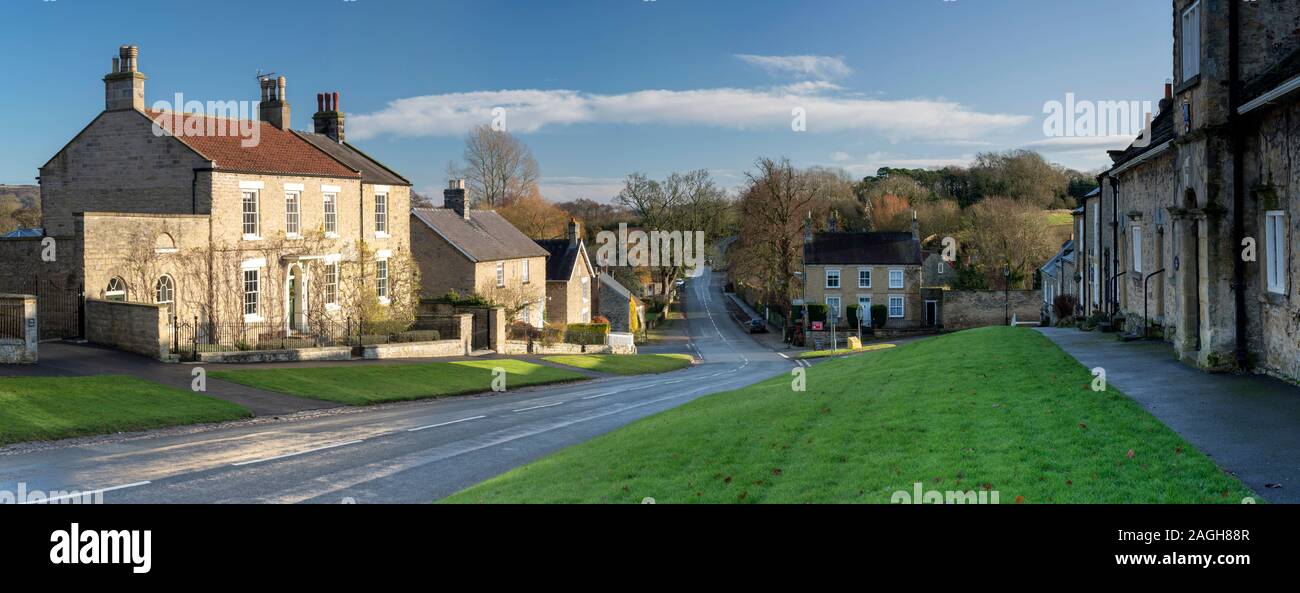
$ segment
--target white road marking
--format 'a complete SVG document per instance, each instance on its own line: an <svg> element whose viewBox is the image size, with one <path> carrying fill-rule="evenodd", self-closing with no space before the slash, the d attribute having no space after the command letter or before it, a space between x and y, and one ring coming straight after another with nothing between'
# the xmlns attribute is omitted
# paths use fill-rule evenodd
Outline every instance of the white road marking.
<svg viewBox="0 0 1300 593"><path fill-rule="evenodd" d="M407 432L415 432L452 425L475 420L487 418L488 417L484 415L479 416L431 425L408 429Z"/></svg>
<svg viewBox="0 0 1300 593"><path fill-rule="evenodd" d="M19 504L38 504L52 502L74 498L81 498L118 490L142 486L152 484L149 480L134 483L88 491L47 498L40 501L25 501Z"/></svg>
<svg viewBox="0 0 1300 593"><path fill-rule="evenodd" d="M777 354L783 358L788 359L789 359L789 356L783 353L778 352Z"/></svg>
<svg viewBox="0 0 1300 593"><path fill-rule="evenodd" d="M272 461L318 452L341 447L360 443L364 440L355 440L321 447L303 451L285 454L268 458L257 460L234 463L230 464L237 467L262 463Z"/></svg>
<svg viewBox="0 0 1300 593"><path fill-rule="evenodd" d="M519 413L529 411L554 407L561 405L567 402L559 402L555 403L526 408L523 409L513 410L514 413Z"/></svg>
<svg viewBox="0 0 1300 593"><path fill-rule="evenodd" d="M608 392L606 393L598 394L590 396L584 397L581 399L586 400L590 400L597 399L609 396L614 395L621 392Z"/></svg>

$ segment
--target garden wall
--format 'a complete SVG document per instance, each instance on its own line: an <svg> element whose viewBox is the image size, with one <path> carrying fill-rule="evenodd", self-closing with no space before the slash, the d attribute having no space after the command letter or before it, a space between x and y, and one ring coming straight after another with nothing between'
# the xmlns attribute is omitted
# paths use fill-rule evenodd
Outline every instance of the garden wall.
<svg viewBox="0 0 1300 593"><path fill-rule="evenodd" d="M943 293L940 322L945 331L954 331L980 327L1006 325L1008 302L1011 316L1020 322L1038 322L1041 317L1042 296L1040 291L1032 290L1015 290L1008 292L993 290L950 290Z"/></svg>
<svg viewBox="0 0 1300 593"><path fill-rule="evenodd" d="M85 302L86 326L86 339L91 343L103 345L165 361L170 358L170 329L166 307L152 304L107 301L87 298Z"/></svg>

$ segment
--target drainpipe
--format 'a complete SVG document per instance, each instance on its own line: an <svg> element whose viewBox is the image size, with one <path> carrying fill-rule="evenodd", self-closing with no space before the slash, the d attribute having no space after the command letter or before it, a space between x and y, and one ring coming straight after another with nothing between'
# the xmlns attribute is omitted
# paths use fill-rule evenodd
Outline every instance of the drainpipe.
<svg viewBox="0 0 1300 593"><path fill-rule="evenodd" d="M1120 186L1118 179L1112 178L1112 219L1111 223L1112 231L1112 270L1118 271L1120 267L1118 234L1120 226L1118 209ZM1110 297L1111 315L1119 313L1119 300L1118 279L1120 275L1117 274L1115 283L1111 289Z"/></svg>
<svg viewBox="0 0 1300 593"><path fill-rule="evenodd" d="M1244 213L1245 201L1244 158L1245 136L1239 111L1242 102L1240 72L1241 63L1240 12L1239 2L1229 2L1229 128L1231 136L1233 159L1233 250L1243 243L1245 235L1245 218ZM1236 324L1236 360L1238 369L1247 371L1249 363L1247 354L1248 334L1248 324L1245 293L1246 285L1246 273L1245 264L1240 257L1233 257L1233 284Z"/></svg>

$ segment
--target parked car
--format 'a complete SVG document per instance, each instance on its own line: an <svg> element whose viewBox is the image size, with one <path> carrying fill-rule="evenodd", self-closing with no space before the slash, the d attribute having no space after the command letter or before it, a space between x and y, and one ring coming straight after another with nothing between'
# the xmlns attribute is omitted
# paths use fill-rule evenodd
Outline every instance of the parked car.
<svg viewBox="0 0 1300 593"><path fill-rule="evenodd" d="M766 333L769 331L767 325L763 319L754 319L749 322L749 331L751 334Z"/></svg>

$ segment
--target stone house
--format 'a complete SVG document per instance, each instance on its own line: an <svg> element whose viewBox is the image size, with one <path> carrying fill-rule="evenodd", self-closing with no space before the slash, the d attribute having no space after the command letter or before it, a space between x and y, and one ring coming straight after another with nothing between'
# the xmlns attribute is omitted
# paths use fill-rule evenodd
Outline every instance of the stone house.
<svg viewBox="0 0 1300 593"><path fill-rule="evenodd" d="M870 311L873 305L888 306L887 329L908 329L936 325L939 317L939 302L922 297L922 252L919 239L911 232L827 232L805 234L803 265L805 302L826 304L829 318L838 320L841 325L856 325L858 321L845 318L848 304L857 304L860 311Z"/></svg>
<svg viewBox="0 0 1300 593"><path fill-rule="evenodd" d="M547 317L547 260L549 253L494 211L470 210L464 180L451 180L449 189L444 191L444 208L420 208L411 211L411 244L421 281L420 295L427 298L439 298L453 291L461 296L478 296L517 312L514 319L539 328L543 326Z"/></svg>
<svg viewBox="0 0 1300 593"><path fill-rule="evenodd" d="M105 79L106 108L40 169L44 233L58 244L59 273L74 278L89 299L159 304L182 322L198 320L198 327L257 326L260 335L305 333L311 321L359 314L355 307L389 306L399 288L410 284L410 265L389 265L389 260L408 259L409 225L404 214L409 208L409 182L345 142L342 113L320 93L313 134L293 131L285 77L260 79L259 119L239 119L237 108L219 115L159 110L145 107L145 80L136 46L123 46ZM336 107L337 93L329 96Z"/></svg>
<svg viewBox="0 0 1300 593"><path fill-rule="evenodd" d="M926 288L938 288L943 289L950 288L955 276L952 266L943 259L941 252L935 251L925 251L922 267L922 286Z"/></svg>
<svg viewBox="0 0 1300 593"><path fill-rule="evenodd" d="M593 316L592 283L595 273L584 244L581 224L575 219L570 219L565 239L539 239L534 241L549 253L546 265L547 289L546 321L552 323L590 323Z"/></svg>
<svg viewBox="0 0 1300 593"><path fill-rule="evenodd" d="M1077 299L1078 290L1075 241L1071 239L1066 241L1060 250L1039 269L1041 280L1041 290L1043 306L1042 319L1053 325L1062 320L1056 313L1054 304L1057 298L1062 295L1074 295Z"/></svg>
<svg viewBox="0 0 1300 593"><path fill-rule="evenodd" d="M1103 195L1087 204L1087 242L1106 282L1087 285L1089 309L1121 317L1128 332L1160 337L1171 343L1182 360L1208 370L1251 370L1300 379L1300 303L1296 303L1296 266L1292 257L1300 246L1293 210L1300 211L1300 172L1292 157L1300 147L1300 4L1217 0L1173 0L1171 14L1175 36L1171 80L1146 141L1112 153L1113 166L1099 177Z"/></svg>
<svg viewBox="0 0 1300 593"><path fill-rule="evenodd" d="M610 323L610 331L616 333L631 333L635 334L641 331L645 323L645 309L643 303L625 287L609 274L601 272L597 275L596 307L600 315L608 319Z"/></svg>

